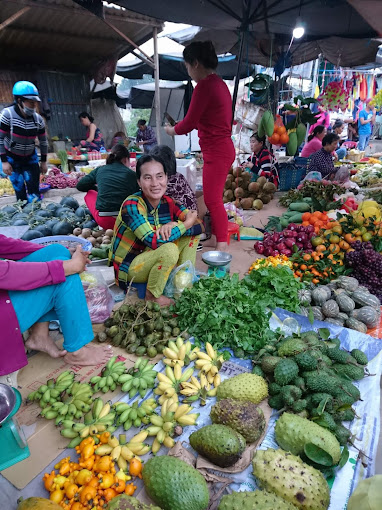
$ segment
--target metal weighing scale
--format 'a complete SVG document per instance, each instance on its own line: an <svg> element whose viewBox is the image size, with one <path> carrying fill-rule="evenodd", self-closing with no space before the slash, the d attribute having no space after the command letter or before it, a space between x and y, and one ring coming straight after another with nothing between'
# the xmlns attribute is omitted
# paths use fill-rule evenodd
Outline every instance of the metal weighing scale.
<svg viewBox="0 0 382 510"><path fill-rule="evenodd" d="M202 259L204 263L208 265L208 276L214 275L219 278L223 277L230 272L230 263L232 259L232 255L226 252L218 251L209 251L202 254Z"/></svg>
<svg viewBox="0 0 382 510"><path fill-rule="evenodd" d="M30 456L30 452L23 432L19 426L17 420L14 416L20 407L22 400L20 392L16 389L5 384L0 384L0 471L1 471L21 461Z"/></svg>

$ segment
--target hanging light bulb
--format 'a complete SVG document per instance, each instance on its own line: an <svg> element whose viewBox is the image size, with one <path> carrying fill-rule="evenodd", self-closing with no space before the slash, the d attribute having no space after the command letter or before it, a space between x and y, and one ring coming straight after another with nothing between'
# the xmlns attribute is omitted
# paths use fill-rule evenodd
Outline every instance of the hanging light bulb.
<svg viewBox="0 0 382 510"><path fill-rule="evenodd" d="M305 33L305 29L301 20L302 19L298 17L296 21L295 27L293 30L293 38L296 39L300 39L304 34Z"/></svg>

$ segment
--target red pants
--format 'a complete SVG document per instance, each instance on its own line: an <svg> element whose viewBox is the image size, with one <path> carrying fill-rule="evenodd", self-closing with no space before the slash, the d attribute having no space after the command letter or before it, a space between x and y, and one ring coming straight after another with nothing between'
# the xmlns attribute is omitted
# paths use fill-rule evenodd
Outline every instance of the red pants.
<svg viewBox="0 0 382 510"><path fill-rule="evenodd" d="M218 242L227 242L228 230L228 217L223 202L223 195L226 179L231 166L235 158L235 150L232 142L230 139L225 146L218 146L207 150L203 149L203 158L204 162L203 171L203 188L204 200L211 216L213 234L215 234Z"/></svg>
<svg viewBox="0 0 382 510"><path fill-rule="evenodd" d="M99 212L96 208L96 203L98 192L91 190L87 192L84 198L85 202L97 224L105 230L108 229L113 229L115 222L116 218L109 216L99 216Z"/></svg>

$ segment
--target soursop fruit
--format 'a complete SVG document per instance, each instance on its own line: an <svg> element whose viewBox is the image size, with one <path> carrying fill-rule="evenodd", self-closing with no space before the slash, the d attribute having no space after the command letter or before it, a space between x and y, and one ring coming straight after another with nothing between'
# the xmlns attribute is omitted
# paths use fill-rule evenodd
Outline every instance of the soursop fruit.
<svg viewBox="0 0 382 510"><path fill-rule="evenodd" d="M368 359L365 353L358 349L353 349L350 353L357 362L362 365L367 365L368 361Z"/></svg>
<svg viewBox="0 0 382 510"><path fill-rule="evenodd" d="M214 424L205 426L192 433L189 438L190 445L201 455L217 466L224 467L229 467L236 463L239 459L246 446L246 441L243 436L231 428L225 425Z"/></svg>
<svg viewBox="0 0 382 510"><path fill-rule="evenodd" d="M274 409L278 410L282 410L280 409L284 408L284 402L282 397L280 393L279 394L269 397L268 402L269 406Z"/></svg>
<svg viewBox="0 0 382 510"><path fill-rule="evenodd" d="M309 352L301 352L294 357L294 359L298 365L301 369L310 371L316 369L318 363L317 359L312 356Z"/></svg>
<svg viewBox="0 0 382 510"><path fill-rule="evenodd" d="M268 374L269 374L273 373L275 368L278 363L282 358L278 356L264 356L261 361L261 367L264 372Z"/></svg>
<svg viewBox="0 0 382 510"><path fill-rule="evenodd" d="M227 398L232 398L236 400L240 400L249 401L253 403L258 404L268 396L268 386L266 381L261 377L257 375L248 373L243 373L223 381L218 387L217 392L217 399L219 400Z"/></svg>
<svg viewBox="0 0 382 510"><path fill-rule="evenodd" d="M328 485L324 477L321 472L303 462L300 458L280 449L257 450L252 462L253 468L253 473L257 480L259 487L265 490L276 494L283 499L291 503L301 510L327 510L330 502L330 493ZM279 507L275 506L275 510Z"/></svg>
<svg viewBox="0 0 382 510"><path fill-rule="evenodd" d="M257 490L253 492L233 492L230 494L223 496L219 504L218 510L296 510L297 507L273 493Z"/></svg>
<svg viewBox="0 0 382 510"><path fill-rule="evenodd" d="M237 401L233 399L222 399L213 406L210 413L210 418L214 424L220 424L229 426L244 437L247 443L253 443L259 439L265 428L265 420L263 412L261 408L249 401Z"/></svg>
<svg viewBox="0 0 382 510"><path fill-rule="evenodd" d="M306 410L307 406L307 402L306 399L300 399L293 402L291 408L294 413L301 413Z"/></svg>
<svg viewBox="0 0 382 510"><path fill-rule="evenodd" d="M352 380L359 380L363 379L365 374L364 372L364 368L362 367L356 366L349 364L343 364L337 363L332 366L332 369L336 371L341 377L345 376L345 378L349 378Z"/></svg>
<svg viewBox="0 0 382 510"><path fill-rule="evenodd" d="M287 386L283 386L280 393L286 406L290 406L297 400L301 397L302 393L301 389L296 386L290 385L285 385Z"/></svg>
<svg viewBox="0 0 382 510"><path fill-rule="evenodd" d="M281 386L276 383L272 382L271 381L268 388L270 397L271 396L277 395L279 394L281 390Z"/></svg>
<svg viewBox="0 0 382 510"><path fill-rule="evenodd" d="M299 353L305 351L307 348L307 344L302 340L298 338L288 338L281 343L278 349L278 356L294 356Z"/></svg>
<svg viewBox="0 0 382 510"><path fill-rule="evenodd" d="M194 510L204 510L208 507L209 501L209 493L206 481L202 475L195 469L185 462L177 458L166 455L153 457L144 464L142 475L144 484L146 491L150 498L164 510L177 510L181 509Z"/></svg>
<svg viewBox="0 0 382 510"><path fill-rule="evenodd" d="M277 420L275 428L275 437L277 442L281 448L296 455L302 455L307 454L306 447L308 444L312 444L324 451L332 458L333 465L337 465L340 459L340 445L334 434L328 430L307 419L288 413L283 413L281 417Z"/></svg>
<svg viewBox="0 0 382 510"><path fill-rule="evenodd" d="M141 502L134 497L122 494L115 497L108 503L107 510L162 510L158 507L153 505L147 505Z"/></svg>
<svg viewBox="0 0 382 510"><path fill-rule="evenodd" d="M274 373L275 382L282 386L289 384L292 380L296 378L299 372L298 364L291 359L287 358L281 360L276 366Z"/></svg>
<svg viewBox="0 0 382 510"><path fill-rule="evenodd" d="M360 481L360 482L348 500L347 510L378 510L382 508L382 493L381 489L382 483L382 475L375 475L371 477Z"/></svg>

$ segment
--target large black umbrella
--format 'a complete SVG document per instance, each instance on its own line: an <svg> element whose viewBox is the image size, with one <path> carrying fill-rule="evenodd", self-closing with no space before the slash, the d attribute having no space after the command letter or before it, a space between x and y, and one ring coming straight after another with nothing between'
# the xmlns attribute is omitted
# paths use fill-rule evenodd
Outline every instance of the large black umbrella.
<svg viewBox="0 0 382 510"><path fill-rule="evenodd" d="M190 79L186 70L182 56L160 54L159 59L160 80L173 81L187 81ZM120 76L130 79L142 79L144 74L154 76L154 71L152 67L141 61L137 62L135 61L126 65L118 65L116 72ZM218 64L217 73L224 79L231 80L238 74L238 61L234 55L218 56ZM253 63L247 65L242 63L239 74L240 78L244 78L252 74L254 67Z"/></svg>

